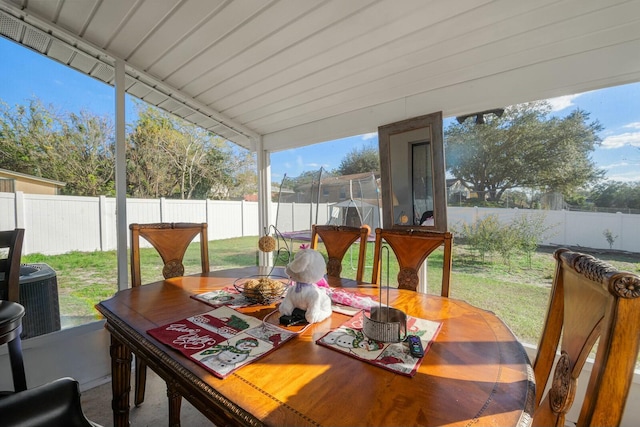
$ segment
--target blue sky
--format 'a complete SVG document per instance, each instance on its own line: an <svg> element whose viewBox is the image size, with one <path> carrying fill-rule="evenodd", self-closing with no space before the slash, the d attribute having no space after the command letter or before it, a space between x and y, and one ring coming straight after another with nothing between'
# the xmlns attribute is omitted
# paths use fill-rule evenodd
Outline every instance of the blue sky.
<svg viewBox="0 0 640 427"><path fill-rule="evenodd" d="M0 93L0 99L11 106L18 104L24 105L30 98L38 98L46 104L52 104L61 110L78 112L83 109L98 114L113 115L114 95L112 88L7 40L0 36ZM564 116L577 107L591 113L590 120L597 120L605 127L600 136L604 142L593 154L593 158L599 167L605 169L607 179L621 181L640 181L640 82L617 87L557 98L550 100L556 114ZM354 149L372 144L377 148L377 133L352 137L301 148L274 153L271 157L273 181L280 181L285 173L292 178L303 172L323 168L330 170L337 168L345 155ZM134 101L127 96L127 120L135 119ZM446 118L444 124L445 128L453 118Z"/></svg>

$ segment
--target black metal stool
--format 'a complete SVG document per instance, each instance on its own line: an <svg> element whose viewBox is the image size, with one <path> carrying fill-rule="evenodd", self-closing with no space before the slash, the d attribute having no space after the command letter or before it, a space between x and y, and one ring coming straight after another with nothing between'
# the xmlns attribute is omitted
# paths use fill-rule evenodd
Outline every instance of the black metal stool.
<svg viewBox="0 0 640 427"><path fill-rule="evenodd" d="M0 300L0 345L7 343L15 392L27 390L26 378L23 360L20 334L22 331L22 319L25 313L24 307L17 303L8 301Z"/></svg>

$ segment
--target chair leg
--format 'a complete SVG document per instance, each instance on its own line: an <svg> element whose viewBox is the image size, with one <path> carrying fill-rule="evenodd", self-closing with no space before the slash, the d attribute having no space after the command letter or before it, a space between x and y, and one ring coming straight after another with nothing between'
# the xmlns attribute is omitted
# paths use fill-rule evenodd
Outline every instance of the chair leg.
<svg viewBox="0 0 640 427"><path fill-rule="evenodd" d="M169 411L169 427L180 427L180 421L181 401L182 397L178 392L173 384L167 382L167 391Z"/></svg>
<svg viewBox="0 0 640 427"><path fill-rule="evenodd" d="M15 392L23 391L27 389L26 379L20 338L18 337L8 343L8 350L14 386Z"/></svg>
<svg viewBox="0 0 640 427"><path fill-rule="evenodd" d="M136 356L135 361L136 365L135 374L135 382L134 403L136 407L140 406L143 403L145 394L147 368L146 363Z"/></svg>

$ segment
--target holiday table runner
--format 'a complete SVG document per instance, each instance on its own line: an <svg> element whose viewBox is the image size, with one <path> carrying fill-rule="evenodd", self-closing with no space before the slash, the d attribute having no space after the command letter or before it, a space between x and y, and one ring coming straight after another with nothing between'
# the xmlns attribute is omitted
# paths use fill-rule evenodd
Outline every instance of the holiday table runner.
<svg viewBox="0 0 640 427"><path fill-rule="evenodd" d="M328 293L332 300L332 310L347 315L354 315L363 309L369 311L371 307L379 305L375 298L355 291L336 288L328 288ZM249 300L241 293L233 287L225 287L225 288L211 291L200 294L192 295L192 298L205 303L213 307L227 306L233 308L239 308L258 304Z"/></svg>
<svg viewBox="0 0 640 427"><path fill-rule="evenodd" d="M416 358L410 354L408 344L404 342L394 343L386 343L372 340L366 337L362 331L364 310L360 312L344 323L338 328L328 333L318 340L317 344L321 345L382 368L410 377L414 376L424 357ZM407 315L407 334L418 336L421 340L425 355L440 329L441 323L413 317Z"/></svg>
<svg viewBox="0 0 640 427"><path fill-rule="evenodd" d="M238 312L230 307L222 306L208 312L152 329L147 332L163 343L179 351L187 357L199 364L219 378L224 378L239 368L256 360L272 351L296 335L272 324L264 323L258 319Z"/></svg>

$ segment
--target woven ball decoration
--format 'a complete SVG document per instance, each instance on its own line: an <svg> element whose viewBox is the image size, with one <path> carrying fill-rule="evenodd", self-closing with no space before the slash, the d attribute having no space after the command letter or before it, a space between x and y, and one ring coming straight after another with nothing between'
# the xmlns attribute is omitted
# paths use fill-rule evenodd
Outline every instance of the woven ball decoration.
<svg viewBox="0 0 640 427"><path fill-rule="evenodd" d="M266 235L259 239L259 244L258 244L260 251L265 252L271 252L275 250L276 246L276 240L272 236Z"/></svg>

